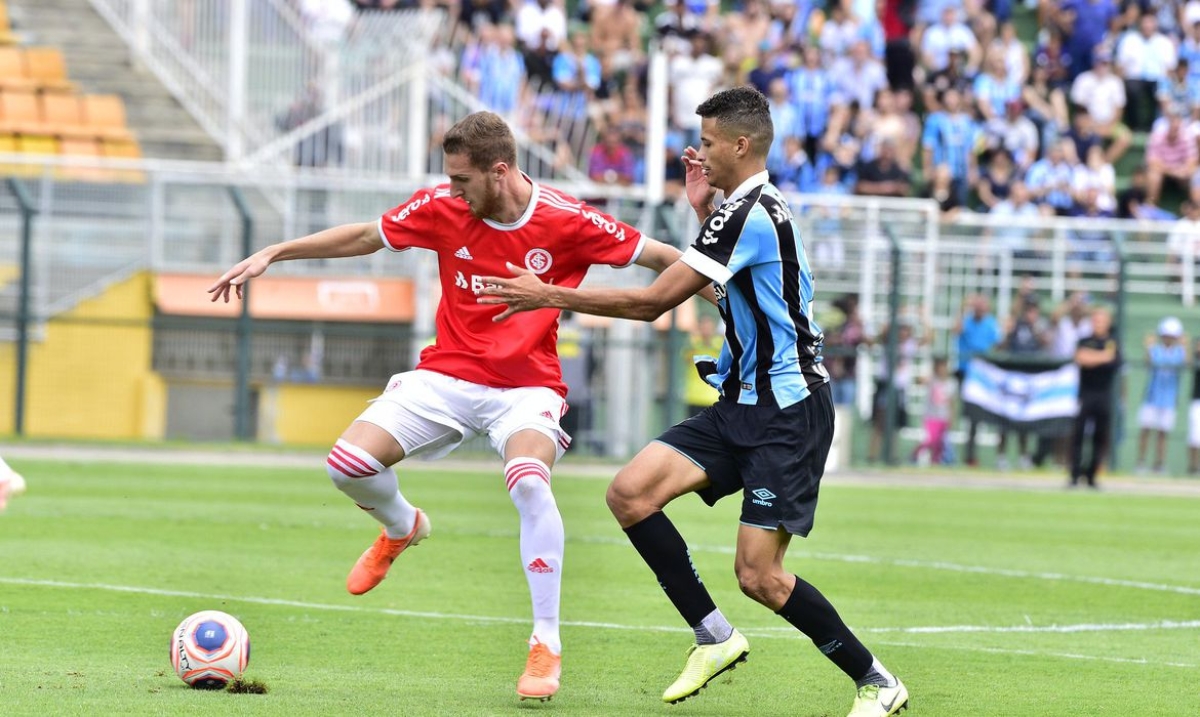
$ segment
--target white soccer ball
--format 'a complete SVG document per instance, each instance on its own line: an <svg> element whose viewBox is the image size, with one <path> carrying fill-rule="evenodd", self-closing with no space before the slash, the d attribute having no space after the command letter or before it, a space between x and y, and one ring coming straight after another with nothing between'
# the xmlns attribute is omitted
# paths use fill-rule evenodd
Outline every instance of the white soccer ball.
<svg viewBox="0 0 1200 717"><path fill-rule="evenodd" d="M24 478L18 473L11 470L8 477L10 494L14 496L22 494L26 491L26 483Z"/></svg>
<svg viewBox="0 0 1200 717"><path fill-rule="evenodd" d="M213 610L206 610L191 615L183 620L173 632L171 642L171 662L177 674L183 682L194 688L203 689L221 689L244 672L250 658L250 641L246 629L236 618L224 612Z"/></svg>

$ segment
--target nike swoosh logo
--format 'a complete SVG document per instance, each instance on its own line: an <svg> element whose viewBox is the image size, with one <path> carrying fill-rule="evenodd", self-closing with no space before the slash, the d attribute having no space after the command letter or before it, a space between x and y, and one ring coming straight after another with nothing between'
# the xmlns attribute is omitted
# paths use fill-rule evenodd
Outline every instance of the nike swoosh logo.
<svg viewBox="0 0 1200 717"><path fill-rule="evenodd" d="M898 698L899 698L899 693L892 698L890 702L882 704L883 709L885 715L890 715L895 705Z"/></svg>

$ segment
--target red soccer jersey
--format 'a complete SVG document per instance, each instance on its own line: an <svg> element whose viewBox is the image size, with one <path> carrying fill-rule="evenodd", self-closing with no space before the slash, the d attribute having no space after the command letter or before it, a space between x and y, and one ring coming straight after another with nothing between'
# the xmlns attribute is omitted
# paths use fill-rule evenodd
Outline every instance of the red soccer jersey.
<svg viewBox="0 0 1200 717"><path fill-rule="evenodd" d="M545 309L519 313L498 324L492 320L504 307L479 304L475 292L484 276L508 276L507 262L530 269L546 283L577 288L592 265L628 266L636 260L645 242L638 230L555 190L534 183L530 203L520 220L509 225L475 217L463 200L452 198L448 184L418 191L408 201L385 214L378 223L385 245L395 252L415 247L433 250L438 254L442 296L436 315L436 343L422 351L418 367L482 385L504 388L543 386L567 396L556 348L559 310Z"/></svg>

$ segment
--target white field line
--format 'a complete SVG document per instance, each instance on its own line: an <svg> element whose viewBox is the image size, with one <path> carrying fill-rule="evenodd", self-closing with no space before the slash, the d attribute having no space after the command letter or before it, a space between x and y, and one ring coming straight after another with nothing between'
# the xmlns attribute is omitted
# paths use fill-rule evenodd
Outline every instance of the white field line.
<svg viewBox="0 0 1200 717"><path fill-rule="evenodd" d="M927 569L1025 579L1076 582L1114 587L1120 587L1200 596L1200 587L1166 584L1092 576L1071 575L1053 572L1044 572L966 565L949 562L886 558L862 555L814 552L806 552L801 549L790 552L789 557L793 559L808 559L824 561L883 565L899 567ZM584 538L572 538L568 542L628 546L627 540L597 536ZM736 552L734 546L694 545L689 547L693 553L697 552L732 555ZM505 537L516 537L516 533L504 532ZM488 535L501 536L500 531Z"/></svg>
<svg viewBox="0 0 1200 717"><path fill-rule="evenodd" d="M318 603L252 596L239 596L98 583L79 583L49 580L0 577L0 584L66 589L98 590L133 594L205 599L209 601L236 602L326 611L350 612L476 623L507 624L529 624L527 618L404 610ZM1200 621L1159 621L1148 623L1058 625L980 626L968 625L856 629L863 633L945 634L952 633L1068 633L1118 631L1200 630ZM1187 668L1194 668L1198 665L1169 662L1154 662L1141 658L1124 658L1065 653L967 646L930 645L882 640L878 644L926 649L931 647L993 653L1025 655ZM563 621L562 626L640 632L687 633L687 629L665 626L649 626L590 621ZM749 637L772 639L797 639L795 629L749 628L742 631Z"/></svg>
<svg viewBox="0 0 1200 717"><path fill-rule="evenodd" d="M982 647L978 646L929 645L916 643L888 641L873 641L873 644L921 649L939 649L956 650L987 653L1059 658L1065 659L1110 662L1115 663L1193 669L1200 666L1195 664L1172 662L1154 662L1141 658L1127 658L1087 655L1072 653Z"/></svg>

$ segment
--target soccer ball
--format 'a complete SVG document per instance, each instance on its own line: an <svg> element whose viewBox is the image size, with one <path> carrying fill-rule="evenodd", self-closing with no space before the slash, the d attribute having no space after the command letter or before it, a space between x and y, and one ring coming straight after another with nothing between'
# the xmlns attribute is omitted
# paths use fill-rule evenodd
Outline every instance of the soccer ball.
<svg viewBox="0 0 1200 717"><path fill-rule="evenodd" d="M172 664L177 674L183 682L194 688L203 689L221 689L231 681L241 676L249 661L250 653L250 641L247 631L237 619L226 613L214 610L206 610L191 615L182 621L173 632L170 647Z"/></svg>

